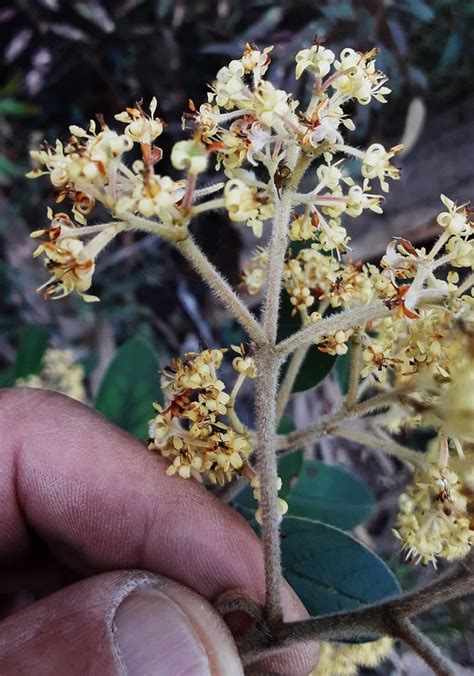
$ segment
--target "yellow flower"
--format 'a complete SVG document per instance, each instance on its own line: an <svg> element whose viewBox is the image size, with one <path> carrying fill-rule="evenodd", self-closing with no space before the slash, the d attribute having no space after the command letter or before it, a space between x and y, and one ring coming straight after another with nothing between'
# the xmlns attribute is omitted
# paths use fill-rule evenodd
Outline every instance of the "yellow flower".
<svg viewBox="0 0 474 676"><path fill-rule="evenodd" d="M266 276L266 272L268 265L268 251L260 247L256 249L256 250L250 259L244 265L242 276L242 283L251 295L255 295L261 291L265 282Z"/></svg>
<svg viewBox="0 0 474 676"><path fill-rule="evenodd" d="M72 352L66 349L56 349L48 348L45 353L42 359L40 374L17 380L16 385L56 391L83 402L87 399L84 386L84 369L82 365L75 363Z"/></svg>
<svg viewBox="0 0 474 676"><path fill-rule="evenodd" d="M309 676L354 676L358 673L359 667L373 668L379 665L389 654L393 647L393 642L391 638L386 637L373 642L357 644L342 644L326 642L322 642L320 646L320 652L318 664Z"/></svg>
<svg viewBox="0 0 474 676"><path fill-rule="evenodd" d="M466 235L470 233L472 225L468 220L468 216L465 206L458 206L451 200L442 194L440 199L447 208L447 211L440 213L437 217L437 223L450 235Z"/></svg>
<svg viewBox="0 0 474 676"><path fill-rule="evenodd" d="M393 531L402 544L407 558L414 558L416 563L422 562L424 566L431 563L435 566L438 556L451 560L465 556L474 540L474 534L470 527L469 519L466 511L467 505L466 497L462 495L460 482L456 473L447 467L432 464L426 469L417 471L412 482L405 493L400 496L400 511L397 521L397 529Z"/></svg>
<svg viewBox="0 0 474 676"><path fill-rule="evenodd" d="M275 121L286 115L290 110L288 102L288 94L283 90L277 90L269 81L261 80L255 91L255 98L252 107L262 124L270 127L275 124Z"/></svg>
<svg viewBox="0 0 474 676"><path fill-rule="evenodd" d="M40 244L33 253L35 257L45 254L45 265L52 275L38 290L45 290L44 295L46 299L59 299L75 291L87 302L92 302L100 300L96 297L85 293L91 287L93 274L95 269L95 259L100 252L117 234L118 228L114 226L105 228L85 245L81 240L69 236L63 237L56 237Z"/></svg>
<svg viewBox="0 0 474 676"><path fill-rule="evenodd" d="M359 53L350 48L344 48L340 54L340 60L333 63L339 74L330 85L346 100L354 98L362 105L367 105L373 97L381 102L386 102L385 95L390 93L390 89L383 86L387 79L384 74L375 70L375 57L378 50L372 50L365 53Z"/></svg>
<svg viewBox="0 0 474 676"><path fill-rule="evenodd" d="M154 96L149 107L150 112L149 116L145 114L140 104L136 103L134 108L127 108L125 111L115 115L115 119L127 125L124 132L133 142L138 143L151 144L163 131L163 121L154 117L156 112L157 104L157 100Z"/></svg>
<svg viewBox="0 0 474 676"><path fill-rule="evenodd" d="M167 406L154 405L156 414L149 424L150 449L156 450L171 462L167 470L168 475L178 474L182 478L193 477L201 481L204 475L211 483L225 484L244 468L253 449L248 432L239 424L234 428L234 417L230 417L233 405L222 381L218 379L217 372L221 365L224 350L204 350L199 353L187 353L184 360L175 359L169 368L165 370L163 388L167 397ZM234 399L240 383L247 377L252 377L252 364L244 358L240 351L239 375L232 393Z"/></svg>

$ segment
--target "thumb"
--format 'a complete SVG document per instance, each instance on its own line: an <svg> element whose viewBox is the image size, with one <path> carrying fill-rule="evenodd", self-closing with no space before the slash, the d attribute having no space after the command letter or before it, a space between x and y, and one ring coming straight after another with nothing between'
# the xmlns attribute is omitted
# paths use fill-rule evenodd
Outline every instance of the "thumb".
<svg viewBox="0 0 474 676"><path fill-rule="evenodd" d="M227 626L208 602L191 590L168 579L137 571L122 571L95 576L70 586L14 614L0 623L0 673L4 676L15 676L34 673L40 676L66 673L70 676L84 675L173 676L188 674L195 676L241 676L243 671L233 639Z"/></svg>

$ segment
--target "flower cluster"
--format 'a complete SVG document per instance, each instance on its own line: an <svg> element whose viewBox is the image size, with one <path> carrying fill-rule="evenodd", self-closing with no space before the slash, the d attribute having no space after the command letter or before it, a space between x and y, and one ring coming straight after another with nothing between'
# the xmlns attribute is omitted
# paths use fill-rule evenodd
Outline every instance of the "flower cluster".
<svg viewBox="0 0 474 676"><path fill-rule="evenodd" d="M443 196L443 203L450 205L451 212L443 212L438 218L444 225L444 230L431 250L418 249L405 239L392 240L379 268L370 264L363 265L352 261L327 255L320 242L311 242L317 235L318 226L311 231L310 225L306 226L310 247L301 249L294 255L289 251L284 274L284 285L292 304L299 313L303 322L317 321L328 308L349 309L381 299L391 311L390 316L367 324L363 339L363 377L371 376L379 383L385 384L390 376L406 383L425 369L438 378L447 378L465 349L457 328L461 315L464 322L472 323L474 319L474 302L471 294L472 282L459 283L459 274L453 270L445 274L446 265L474 270L474 250L473 229L466 206L459 207ZM335 336L328 336L319 344L319 348L332 354L340 354L335 345L345 344L352 334L350 330ZM299 217L295 221L299 236L293 239L301 239L302 226ZM455 228L457 234L451 234L451 228Z"/></svg>
<svg viewBox="0 0 474 676"><path fill-rule="evenodd" d="M166 406L155 404L156 415L149 425L150 448L157 451L171 462L166 474L171 475L176 473L183 478L193 477L202 480L203 475L212 483L224 484L236 474L242 472L253 450L249 433L240 422L234 409L235 400L245 378L255 378L255 367L252 359L242 346L233 346L237 355L231 364L238 375L231 393L227 392L223 381L218 378L217 372L221 367L225 349L204 350L199 353L188 353L183 360L175 359L163 373L163 388L167 398Z"/></svg>
<svg viewBox="0 0 474 676"><path fill-rule="evenodd" d="M474 541L474 532L471 528L467 508L467 498L461 493L462 486L457 475L452 469L434 464L417 472L406 492L400 498L400 512L394 534L402 543L408 559L412 557L418 562L436 564L437 557L443 557L449 560L465 557Z"/></svg>
<svg viewBox="0 0 474 676"><path fill-rule="evenodd" d="M115 116L116 121L125 125L122 132L111 129L100 116L85 129L72 124L68 143L45 144L31 155L39 167L30 173L31 178L47 173L60 201L72 201L75 234L66 240L62 232L37 249L54 275L46 284L47 298L58 298L77 290L87 301L98 252L123 229L135 229L163 233L157 226L167 226L166 236L184 240L188 234L188 225L194 214L224 207L231 221L249 226L257 238L262 235L265 225L277 212L281 189L291 178L297 150L302 153L308 163L317 159L314 187L307 193L294 195L294 220L290 235L295 240L313 239L321 251L343 253L350 240L341 222L344 214L355 218L366 209L380 212L381 197L372 193L371 182L377 178L383 190L387 190L386 177L398 179L398 171L390 162L398 148L387 150L375 143L365 152L344 143L340 128L353 129L354 125L344 112L344 105L353 99L365 104L373 98L383 102L389 90L384 86L385 76L375 69L376 50L362 54L350 49L343 50L338 60L330 50L317 45L296 54L296 77L307 71L317 78L309 106L303 111L290 93L276 88L266 77L272 48L261 50L247 44L242 56L221 69L211 85L207 101L198 108L190 101L190 111L184 115L184 125L192 128L192 137L178 142L172 147L170 161L175 170L185 173L185 177L176 179L157 171L164 151L156 144L166 125L156 116L157 100L152 99L147 113L139 102ZM213 152L216 156L215 168L223 167L228 180L216 188L199 188L197 181L206 170ZM345 155L361 160L363 186L357 186L340 164ZM102 205L113 217L112 225L87 225L87 219L93 217L96 203ZM133 160L127 164L127 154L134 152ZM98 237L84 244L93 232ZM211 200L201 199L218 192ZM107 232L100 238L101 229Z"/></svg>
<svg viewBox="0 0 474 676"><path fill-rule="evenodd" d="M32 234L43 238L34 255L43 257L50 276L43 286L46 298L59 298L74 291L88 301L98 254L121 232L132 229L155 234L175 243L186 241L193 216L224 209L232 223L250 227L255 237L276 233L269 248L259 248L243 266L242 285L252 294L281 286L271 278L274 241L282 259L287 241L290 245L284 264L282 286L302 324L314 325L317 349L336 357L346 354L351 341L358 345L360 375L367 390L408 392L390 409L392 432L419 424L430 425L438 434L439 448L403 498L398 533L405 549L418 560L435 562L436 556L459 557L471 542L464 519L470 507L457 483L455 463L466 460L474 442L474 293L474 230L470 207L442 196L443 210L436 219L442 232L430 250L399 237L390 242L379 266L351 261L349 221L367 212L382 213L383 195L400 175L393 161L401 146L386 148L377 142L362 150L349 144L343 136L355 128L346 104L387 100L386 76L375 68L377 49L362 53L346 47L337 55L318 43L296 54L296 77L312 78L309 102L305 107L266 78L272 49L246 45L242 56L220 69L210 86L207 101L183 114L183 128L191 133L171 148L170 163L179 176L159 172L163 151L156 143L166 125L156 116L157 100L152 99L147 113L139 102L115 117L125 127L118 132L100 118L86 129L72 125L67 143L46 144L31 155L40 167L29 175L48 174L60 201L72 202L72 215L49 212L50 226ZM238 375L230 394L217 375L224 351L207 349L174 362L164 376L167 405L156 405L156 415L150 426L151 446L171 461L168 473L222 484L241 472L251 477L252 435L239 420L233 404L243 381L256 375L252 358L240 345L232 365ZM179 248L228 306L257 344L262 329L209 262L203 263L192 239ZM373 303L384 311L351 325L347 322L325 333L316 328L328 316L357 309L359 317ZM92 221L96 203L110 213L113 221L96 225ZM204 175L211 166L221 171L223 181L212 184ZM289 222L286 231L279 231L284 215ZM459 475L462 491L466 484L464 469ZM360 163L360 179L351 168ZM258 499L260 487L256 479L253 484Z"/></svg>
<svg viewBox="0 0 474 676"><path fill-rule="evenodd" d="M86 245L79 237L81 227L65 213L58 213L53 216L52 211L48 209L48 214L51 220L50 227L36 231L30 236L45 238L33 253L33 257L44 255L44 265L51 274L48 279L38 290L44 290L44 297L57 299L68 295L74 290L87 302L93 302L99 300L96 296L85 293L91 288L97 256L122 228L118 225L110 225L106 227L100 227L99 232L89 239ZM95 233L96 229L92 226L89 232ZM82 228L83 237L87 228Z"/></svg>
<svg viewBox="0 0 474 676"><path fill-rule="evenodd" d="M39 375L33 375L17 380L16 385L55 391L66 395L83 402L87 399L84 386L84 370L82 365L75 362L72 352L66 349L58 349L48 348L43 357Z"/></svg>
<svg viewBox="0 0 474 676"><path fill-rule="evenodd" d="M369 643L351 644L338 644L327 642L322 642L320 646L319 661L317 667L311 672L310 676L357 676L360 667L372 669L378 666L383 660L387 658L393 647L393 642L391 638L386 637Z"/></svg>

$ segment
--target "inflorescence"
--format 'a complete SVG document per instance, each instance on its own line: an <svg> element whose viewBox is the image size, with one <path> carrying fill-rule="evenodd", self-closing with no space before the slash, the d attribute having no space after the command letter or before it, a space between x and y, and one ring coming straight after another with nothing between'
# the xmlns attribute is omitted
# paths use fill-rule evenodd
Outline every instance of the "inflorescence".
<svg viewBox="0 0 474 676"><path fill-rule="evenodd" d="M190 236L189 225L195 216L218 209L226 211L231 222L249 226L256 238L267 237L280 203L281 192L299 170L305 180L295 180L288 231L289 246L281 282L302 325L318 324L328 313L347 312L381 300L387 308L386 316L366 321L314 339L318 349L331 355L344 355L356 337L361 350L361 376L366 386L381 392L399 389L407 394L392 408L387 430L394 432L424 424L437 430L437 442L401 499L396 533L408 555L424 563L464 556L472 542L472 490L468 470L474 445L474 370L473 295L474 241L470 207L441 195L444 209L437 218L441 233L431 249L418 248L405 238L392 239L379 266L352 261L346 221L369 212L380 213L390 180L399 179L399 170L392 162L402 146L387 148L374 142L365 151L348 144L343 136L356 128L344 106L351 100L365 106L373 100L384 103L389 92L384 75L375 68L376 49L363 54L346 47L338 56L319 43L296 54L296 76L311 79L309 102L304 105L266 79L272 49L246 45L242 56L219 70L205 102L198 107L193 101L183 117L183 128L190 130L190 137L174 144L169 161L178 175L165 175L158 170L164 151L156 144L166 125L157 115L156 98L146 110L140 102L115 117L124 127L117 132L100 117L86 129L73 125L66 143L45 144L31 155L38 166L29 176L48 174L60 202L72 202L71 213L48 211L50 225L32 234L43 239L33 255L43 257L49 276L42 288L46 298L60 298L75 291L87 301L99 300L90 293L97 256L121 232L128 229L154 233L172 242L183 242ZM222 484L243 473L251 480L258 499L259 483L252 466L253 435L239 420L234 404L243 380L256 377L252 354L240 345L232 365L238 377L230 394L218 374L225 350L206 349L175 360L164 373L166 405L155 405L157 414L150 424L151 447L170 460L168 473ZM251 294L259 294L268 282L270 250L260 245L243 267L242 286ZM213 166L225 176L223 182L209 185L199 178ZM111 222L94 224L96 204L110 212ZM362 179L358 183L347 169L347 158L359 162Z"/></svg>

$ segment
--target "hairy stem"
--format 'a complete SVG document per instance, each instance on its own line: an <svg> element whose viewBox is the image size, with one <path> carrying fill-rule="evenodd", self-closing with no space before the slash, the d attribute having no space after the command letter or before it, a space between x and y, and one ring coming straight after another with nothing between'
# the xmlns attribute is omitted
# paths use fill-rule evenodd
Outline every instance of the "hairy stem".
<svg viewBox="0 0 474 676"><path fill-rule="evenodd" d="M269 261L267 275L267 283L264 303L262 325L268 340L272 345L276 342L280 301L280 296L284 265L284 259L287 246L287 232L289 219L291 211L291 191L286 190L283 195L281 201L275 199L277 213L273 224L273 228L269 251Z"/></svg>
<svg viewBox="0 0 474 676"><path fill-rule="evenodd" d="M188 261L223 303L232 315L240 324L256 344L260 344L265 341L265 336L257 321L242 301L237 295L226 280L222 276L197 245L190 235L186 240L174 243L176 248Z"/></svg>
<svg viewBox="0 0 474 676"><path fill-rule="evenodd" d="M457 292L456 296L460 296L467 292L473 285L474 287L474 273L471 273L471 274L467 276L463 283L459 286Z"/></svg>
<svg viewBox="0 0 474 676"><path fill-rule="evenodd" d="M437 676L456 676L457 670L455 665L442 654L438 647L407 619L403 619L398 622L394 622L397 633L396 637L402 640L418 654L433 671Z"/></svg>
<svg viewBox="0 0 474 676"><path fill-rule="evenodd" d="M354 429L340 425L337 425L331 428L330 435L338 437L342 437L357 443L383 452L397 458L402 461L416 467L423 467L426 463L425 455L420 452L414 451L399 444L389 439L385 439L364 431L358 429Z"/></svg>
<svg viewBox="0 0 474 676"><path fill-rule="evenodd" d="M244 665L284 647L306 641L353 639L369 636L379 636L388 635L398 639L400 631L400 623L422 613L439 604L474 592L474 553L473 552L432 582L420 588L397 597L352 611L330 614L295 622L283 623L274 631L270 639L264 632L254 635L241 647Z"/></svg>
<svg viewBox="0 0 474 676"><path fill-rule="evenodd" d="M314 441L326 435L330 434L334 426L349 418L359 417L376 410L385 408L400 398L400 392L391 391L389 392L384 392L355 405L349 410L344 406L335 412L328 415L318 422L285 435L278 436L278 449L281 451L289 451Z"/></svg>
<svg viewBox="0 0 474 676"><path fill-rule="evenodd" d="M259 348L255 355L257 372L255 392L257 450L257 471L260 481L261 498L259 503L262 525L262 535L265 564L265 581L266 589L265 618L271 627L282 620L281 596L281 561L279 523L280 519L277 484L276 404L279 367L271 346L267 345Z"/></svg>
<svg viewBox="0 0 474 676"><path fill-rule="evenodd" d="M351 342L352 346L351 355L349 379L349 385L345 405L348 410L352 409L356 403L358 393L360 376L362 364L362 350L363 348L360 333L356 332L352 337Z"/></svg>
<svg viewBox="0 0 474 676"><path fill-rule="evenodd" d="M305 358L308 350L308 347L302 347L295 351L291 358L282 383L279 390L277 401L277 407L276 411L277 423L280 421L292 392L295 382Z"/></svg>
<svg viewBox="0 0 474 676"><path fill-rule="evenodd" d="M277 189L274 185L276 215L274 220L269 251L268 275L261 323L265 337L265 344L260 346L255 353L257 372L255 391L256 430L257 442L257 470L260 481L260 510L262 525L262 535L265 563L265 581L266 587L265 618L269 625L273 626L281 621L282 616L281 597L281 583L282 579L279 524L280 519L277 478L277 408L278 378L281 360L275 354L275 345L277 337L279 308L289 221L292 209L292 196L302 176L311 162L311 158L305 156L293 159L291 176L283 190L282 199L278 199Z"/></svg>
<svg viewBox="0 0 474 676"><path fill-rule="evenodd" d="M137 230L154 234L170 242L176 242L181 240L185 240L188 236L188 231L186 226L171 226L128 213L123 215L123 219L130 227L129 229Z"/></svg>
<svg viewBox="0 0 474 676"><path fill-rule="evenodd" d="M276 351L279 356L283 358L287 356L300 347L308 346L312 343L317 343L325 336L332 335L339 330L346 330L358 325L364 325L367 321L379 319L389 315L390 311L383 301L379 300L367 305L363 305L332 315L317 322L309 324L305 326L297 332L277 345Z"/></svg>

